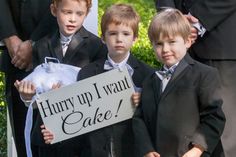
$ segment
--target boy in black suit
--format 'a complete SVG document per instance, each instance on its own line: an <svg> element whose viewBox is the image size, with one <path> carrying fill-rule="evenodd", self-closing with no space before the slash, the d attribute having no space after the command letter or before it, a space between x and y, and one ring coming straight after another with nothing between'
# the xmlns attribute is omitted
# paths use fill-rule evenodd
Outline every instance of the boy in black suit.
<svg viewBox="0 0 236 157"><path fill-rule="evenodd" d="M105 58L107 51L106 47L99 38L87 30L82 26L92 4L91 0L54 0L51 5L51 12L57 19L59 30L56 31L35 43L33 51L33 61L34 67L44 62L45 57L53 57L58 59L62 63L80 67L82 67L98 59ZM73 150L69 150L73 147L66 142L62 142L58 144L52 145L46 145L41 133L42 120L38 112L37 118L32 133L32 144L38 148L34 153L38 154L40 157L44 157L48 156L51 157L66 156L68 157L73 154ZM31 98L35 93L35 88L31 82L21 81L22 82L16 81L15 85L20 93L23 99Z"/></svg>
<svg viewBox="0 0 236 157"><path fill-rule="evenodd" d="M78 80L80 80L102 73L107 71L109 69L106 69L107 65L111 66L111 69L125 66L133 70L132 78L134 85L140 89L142 88L142 83L144 79L152 70L149 66L137 60L130 52L131 48L138 36L138 29L139 17L135 10L129 5L125 4L116 4L111 6L107 9L102 17L101 24L102 38L108 49L108 54L106 59L102 59L88 65L81 69ZM84 157L133 157L135 152L134 147L134 140L132 130L132 120L130 119L92 132L85 135L85 141L84 145L81 149L81 156ZM134 94L132 98L134 99Z"/></svg>
<svg viewBox="0 0 236 157"><path fill-rule="evenodd" d="M136 89L141 89L143 80L145 76L151 73L152 69L145 64L139 61L130 53L130 49L135 41L138 35L138 29L139 17L135 11L131 6L124 4L115 4L108 8L104 14L101 22L102 38L108 49L108 54L106 59L98 60L88 65L81 69L78 76L78 80L86 79L87 78L108 71L108 70L125 66L131 71L132 78ZM132 130L132 120L131 119L99 129L84 135L78 137L77 141L83 144L79 147L80 153L80 157L134 157L134 142ZM135 93L132 98L135 105L139 99L140 93ZM48 135L48 131L44 131L46 140L50 143L50 139L53 139L52 135Z"/></svg>
<svg viewBox="0 0 236 157"><path fill-rule="evenodd" d="M141 103L138 107L133 118L133 126L137 148L138 156L153 157L198 157L202 156L207 157L211 156L214 149L220 141L220 137L223 131L225 122L225 118L221 108L222 100L219 94L220 84L218 73L216 69L200 63L192 59L187 53L187 49L191 46L190 29L190 24L180 11L173 9L167 9L158 13L153 19L150 25L148 34L151 42L156 53L157 58L164 64L162 71L158 71L146 78L143 85L143 89L141 97Z"/></svg>

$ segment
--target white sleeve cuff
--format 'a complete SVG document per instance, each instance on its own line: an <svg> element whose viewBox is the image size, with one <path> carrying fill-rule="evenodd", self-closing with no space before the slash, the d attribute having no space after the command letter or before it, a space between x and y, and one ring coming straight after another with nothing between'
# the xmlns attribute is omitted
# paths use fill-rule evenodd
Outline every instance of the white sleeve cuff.
<svg viewBox="0 0 236 157"><path fill-rule="evenodd" d="M191 25L196 28L198 31L198 36L199 34L202 38L204 34L205 34L206 30L202 24L198 22Z"/></svg>
<svg viewBox="0 0 236 157"><path fill-rule="evenodd" d="M33 101L34 101L32 106L34 110L35 109L37 108L37 105L35 101L33 100L27 100L23 99L21 95L20 96L21 100L22 100L26 107L29 107L32 102Z"/></svg>
<svg viewBox="0 0 236 157"><path fill-rule="evenodd" d="M198 31L198 35L202 37L203 37L204 33L205 35L206 29L200 22L197 22L191 25L196 28ZM191 15L192 17L192 15L189 11L188 15Z"/></svg>

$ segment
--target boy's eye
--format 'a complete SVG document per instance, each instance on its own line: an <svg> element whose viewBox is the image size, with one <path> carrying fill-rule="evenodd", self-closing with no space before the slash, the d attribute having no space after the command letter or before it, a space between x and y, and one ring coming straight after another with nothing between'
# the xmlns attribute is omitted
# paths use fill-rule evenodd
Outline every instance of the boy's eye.
<svg viewBox="0 0 236 157"><path fill-rule="evenodd" d="M86 13L82 12L77 12L78 17L79 16L82 16Z"/></svg>
<svg viewBox="0 0 236 157"><path fill-rule="evenodd" d="M172 44L176 42L175 40L170 40L169 43L173 43Z"/></svg>
<svg viewBox="0 0 236 157"><path fill-rule="evenodd" d="M129 36L131 34L129 32L125 32L123 33L125 36Z"/></svg>
<svg viewBox="0 0 236 157"><path fill-rule="evenodd" d="M118 33L114 32L109 32L109 35L116 35Z"/></svg>
<svg viewBox="0 0 236 157"><path fill-rule="evenodd" d="M68 10L67 10L63 10L61 11L65 14L71 14L73 12Z"/></svg>
<svg viewBox="0 0 236 157"><path fill-rule="evenodd" d="M160 46L164 44L161 42L156 42L155 44L156 46Z"/></svg>

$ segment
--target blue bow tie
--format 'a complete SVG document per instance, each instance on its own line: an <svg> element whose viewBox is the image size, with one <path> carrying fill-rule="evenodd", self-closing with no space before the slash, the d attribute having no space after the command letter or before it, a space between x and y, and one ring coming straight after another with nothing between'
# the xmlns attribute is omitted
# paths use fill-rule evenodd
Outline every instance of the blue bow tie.
<svg viewBox="0 0 236 157"><path fill-rule="evenodd" d="M118 68L121 68L117 66L115 68L112 63L107 60L106 60L104 64L104 70L110 70ZM127 69L130 76L132 77L132 76L134 72L133 68L128 64L126 63L125 65ZM137 92L141 92L142 90L142 88L138 87L133 83L133 85L136 93Z"/></svg>
<svg viewBox="0 0 236 157"><path fill-rule="evenodd" d="M71 40L67 41L61 41L61 43L62 47L65 47L69 45L70 41Z"/></svg>
<svg viewBox="0 0 236 157"><path fill-rule="evenodd" d="M115 66L110 62L109 62L107 59L104 64L104 70L110 70L119 68L121 67ZM128 70L128 71L131 77L133 75L134 71L132 67L128 64L126 63L125 65Z"/></svg>
<svg viewBox="0 0 236 157"><path fill-rule="evenodd" d="M174 65L168 69L167 68L163 68L163 70L160 70L156 71L157 76L162 80L165 78L170 78L173 74L175 70L175 69L177 66L178 65Z"/></svg>

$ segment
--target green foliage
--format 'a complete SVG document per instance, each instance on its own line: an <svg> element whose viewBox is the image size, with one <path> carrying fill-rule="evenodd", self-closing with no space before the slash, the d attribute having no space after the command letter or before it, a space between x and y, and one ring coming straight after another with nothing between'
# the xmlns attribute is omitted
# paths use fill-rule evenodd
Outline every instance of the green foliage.
<svg viewBox="0 0 236 157"><path fill-rule="evenodd" d="M150 1L144 0L100 0L98 6L99 4L99 10L98 8L99 16L99 24L101 20L101 16L103 15L105 9L111 5L115 3L127 3L133 6L140 16L141 19L139 27L139 37L137 41L134 45L132 49L132 53L139 59L154 67L156 67L160 66L160 63L156 61L153 50L150 44L147 33L147 29L149 24L152 17L155 13L156 12L155 8L154 1L148 0ZM99 29L99 35L101 32ZM100 29L100 25L99 28Z"/></svg>
<svg viewBox="0 0 236 157"><path fill-rule="evenodd" d="M5 102L4 85L4 74L0 72L0 156L2 157L7 156L7 122L6 124L7 120L6 112L7 108L6 110L7 107Z"/></svg>

